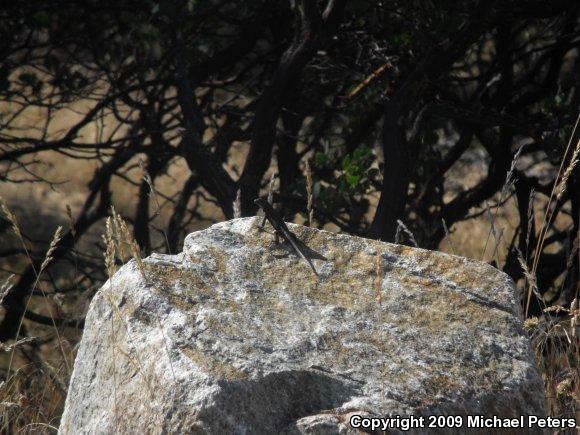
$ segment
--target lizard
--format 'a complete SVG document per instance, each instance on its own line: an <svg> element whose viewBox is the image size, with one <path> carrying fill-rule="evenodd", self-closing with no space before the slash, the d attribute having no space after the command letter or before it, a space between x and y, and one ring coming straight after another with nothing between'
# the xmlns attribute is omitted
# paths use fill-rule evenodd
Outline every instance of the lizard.
<svg viewBox="0 0 580 435"><path fill-rule="evenodd" d="M253 201L257 205L264 211L265 217L270 223L275 230L276 236L280 235L288 242L290 243L296 253L305 260L316 275L318 274L314 266L301 247L300 247L298 238L292 233L279 214L277 213L269 202L261 198L258 198ZM265 222L263 221L262 228Z"/></svg>

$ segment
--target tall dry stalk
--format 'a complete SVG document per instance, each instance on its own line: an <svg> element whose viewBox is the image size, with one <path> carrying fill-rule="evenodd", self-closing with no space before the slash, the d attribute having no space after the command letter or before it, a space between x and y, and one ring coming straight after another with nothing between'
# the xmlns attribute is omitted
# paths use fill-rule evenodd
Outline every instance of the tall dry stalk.
<svg viewBox="0 0 580 435"><path fill-rule="evenodd" d="M0 287L0 304L1 304L5 297L11 289L12 285L11 281L14 276L14 274L10 274L5 280L3 284Z"/></svg>
<svg viewBox="0 0 580 435"><path fill-rule="evenodd" d="M24 431L30 430L31 424L51 428L46 423L38 422L39 418L51 420L65 399L67 390L67 382L63 380L55 368L34 353L25 351L22 345L36 341L34 337L29 337L19 340L23 326L24 314L19 320L14 344L10 348L10 354L6 377L5 381L0 389L1 400L4 404L8 398L15 396L27 401L28 405L18 407L7 412L4 408L0 420L4 420L1 430L7 427L17 427L21 423L26 423L20 428ZM4 199L0 197L0 209L6 217L23 248L35 278L25 302L24 313L28 310L32 296L39 289L54 330L66 372L65 379L70 376L70 364L65 351L62 340L48 301L48 296L39 284L41 276L53 260L54 254L59 245L63 235L62 227L58 227L52 238L43 260L39 268L32 259L26 242L15 215L10 209ZM34 364L36 372L26 365L12 373L15 354L18 349ZM35 382L22 389L22 382L18 381L23 377L35 377ZM3 290L7 293L11 289L3 286ZM35 388L36 383L41 387Z"/></svg>
<svg viewBox="0 0 580 435"><path fill-rule="evenodd" d="M24 313L27 311L34 291L37 289L40 277L48 265L52 262L53 258L52 256L58 245L62 237L62 227L59 226L54 234L39 270L36 274L35 280L27 298L24 309ZM67 371L67 375L70 374L70 368L68 365L68 360L66 357L59 331L53 316L52 311L48 303L48 297L42 288L39 288L43 295L43 299L56 334L59 346ZM24 314L20 318L18 325L15 338L18 339L23 326ZM14 357L15 352L14 349L11 353L7 373L7 380L8 380ZM9 220L15 225L18 230L18 233L21 234L20 230L17 225L14 215L10 215ZM5 214L6 211L10 212L5 203L2 207ZM21 240L23 240L22 236L20 235Z"/></svg>
<svg viewBox="0 0 580 435"><path fill-rule="evenodd" d="M113 224L111 217L107 217L105 227L105 233L102 237L104 242L105 248L104 257L110 288L109 290L111 294L108 298L112 305L113 283L113 276L116 270L115 261L115 248ZM114 315L111 315L111 337L113 353L112 363L113 367L113 371L112 375L113 381L113 397L114 427L116 433L118 419L117 404L117 389L116 350L117 346L114 319Z"/></svg>
<svg viewBox="0 0 580 435"><path fill-rule="evenodd" d="M569 307L554 305L547 308L537 288L536 276L541 255L548 232L555 218L556 209L553 205L561 201L567 187L568 180L577 166L580 155L580 139L576 144L575 149L571 149L580 120L580 114L576 121L565 151L547 203L545 207L535 247L529 254L533 254L531 267L527 269L527 262L520 253L518 259L523 268L527 283L524 289L524 313L527 318L533 293L543 305L543 316L526 319L526 326L530 331L534 345L536 357L541 368L546 388L551 415L555 416L580 417L578 413L580 400L580 368L578 361L580 354L580 340L578 336L578 321L580 313L578 309L578 282L576 285L574 298ZM533 230L534 209L533 211L534 196L532 191L528 208L528 235L525 248L530 251L529 242L530 234ZM578 233L572 242L567 261L567 272L572 270L573 260L578 252L579 238ZM557 317L551 314L558 313Z"/></svg>
<svg viewBox="0 0 580 435"><path fill-rule="evenodd" d="M566 189L568 180L573 171L577 164L579 159L580 149L580 139L575 148L570 162L561 178L561 179L556 188L556 204L560 200Z"/></svg>
<svg viewBox="0 0 580 435"><path fill-rule="evenodd" d="M456 251L452 242L451 235L448 227L447 226L445 219L442 219L442 223L446 237L446 239L451 249L453 254L456 255Z"/></svg>
<svg viewBox="0 0 580 435"><path fill-rule="evenodd" d="M132 234L129 230L125 222L115 210L114 207L111 207L112 217L112 223L111 227L114 228L113 233L113 239L122 261L125 262L127 250L131 253L131 255L136 262L138 268L141 273L144 280L147 280L144 263L142 258L140 249Z"/></svg>
<svg viewBox="0 0 580 435"><path fill-rule="evenodd" d="M126 249L125 243L122 236L123 232L122 228L123 222L122 218L117 213L114 207L111 205L111 224L113 241L115 246L115 251L123 263L127 261L128 257L128 253Z"/></svg>
<svg viewBox="0 0 580 435"><path fill-rule="evenodd" d="M527 227L526 240L526 252L525 258L527 263L530 253L529 249L530 241L531 234L534 228L533 224L534 224L535 213L534 209L535 195L535 191L533 188L530 193L528 205Z"/></svg>
<svg viewBox="0 0 580 435"><path fill-rule="evenodd" d="M16 217L12 212L5 201L3 197L0 196L0 209L10 223L12 229L17 236L22 240L22 234L19 227Z"/></svg>
<svg viewBox="0 0 580 435"><path fill-rule="evenodd" d="M118 351L132 362L132 357L122 350L118 345L115 322L115 314L124 328L126 336L129 337L129 329L125 322L122 314L114 301L113 277L116 271L115 259L117 255L124 257L126 253L125 246L131 244L131 236L125 223L112 206L111 210L112 216L106 219L105 228L105 233L102 237L105 247L104 257L105 265L109 279L109 288L107 292L104 288L103 294L109 303L112 309L111 322L111 345L113 349L113 392L115 423L115 431L119 420L117 409L117 377L116 362L117 358L116 353ZM145 373L141 360L136 351L136 361L134 364L143 379L151 397L154 398L154 392Z"/></svg>
<svg viewBox="0 0 580 435"><path fill-rule="evenodd" d="M76 238L75 220L72 213L72 210L69 204L67 204L66 207L67 220L69 225L69 230L71 233L73 237L73 239Z"/></svg>
<svg viewBox="0 0 580 435"><path fill-rule="evenodd" d="M273 199L274 192L275 178L276 173L272 172L268 185L268 192L267 199L270 204L273 204L274 197Z"/></svg>
<svg viewBox="0 0 580 435"><path fill-rule="evenodd" d="M152 199L155 206L155 210L153 215L150 219L154 219L161 215L161 205L158 199L158 196L154 184L153 180L148 172L144 161L139 159L139 165L143 173L143 180L147 185L149 189L148 195ZM167 253L171 254L170 246L166 232L162 228L161 231L166 245Z"/></svg>
<svg viewBox="0 0 580 435"><path fill-rule="evenodd" d="M515 181L513 175L514 174L517 162L523 150L523 145L516 152L513 157L503 185L501 190L499 199L493 214L490 212L489 206L486 201L486 212L489 216L489 219L491 224L481 256L481 260L484 260L490 238L493 235L495 243L494 246L494 252L492 255L492 259L495 255L495 260L498 267L499 267L499 260L497 253L501 240L498 236L496 232L494 223L497 219L500 207L502 206L505 196L511 189Z"/></svg>
<svg viewBox="0 0 580 435"><path fill-rule="evenodd" d="M314 215L313 204L314 200L313 187L313 183L312 170L308 160L307 159L305 163L306 175L306 180L307 200L308 222L308 226L313 226Z"/></svg>
<svg viewBox="0 0 580 435"><path fill-rule="evenodd" d="M533 292L539 300L543 302L544 300L539 291L537 283L536 275L531 272L528 266L527 262L522 253L516 245L515 249L517 253L517 258L525 278L528 286L532 289Z"/></svg>
<svg viewBox="0 0 580 435"><path fill-rule="evenodd" d="M112 218L107 218L106 225L106 232L103 238L106 247L105 256L105 263L111 284L111 294L112 292L112 277L115 272L115 253L116 249L124 245L128 246L130 251L145 282L147 282L147 278L145 264L142 258L139 246L133 237L125 222L115 210L114 207L111 206ZM163 341L168 358L171 372L175 382L177 382L165 334L159 319L157 319L158 327L161 333ZM120 243L114 243L117 239ZM111 298L109 303L113 304ZM116 230L119 234L114 234ZM119 317L122 315L118 313Z"/></svg>
<svg viewBox="0 0 580 435"><path fill-rule="evenodd" d="M236 218L240 218L242 217L241 208L241 189L238 189L236 195L235 199L233 203L233 217Z"/></svg>
<svg viewBox="0 0 580 435"><path fill-rule="evenodd" d="M105 263L106 268L109 279L113 276L116 270L115 261L115 249L114 234L112 218L108 216L105 223L105 233L102 237L105 247L104 257Z"/></svg>
<svg viewBox="0 0 580 435"><path fill-rule="evenodd" d="M567 271L571 270L575 256L578 252L580 244L580 232L579 230L574 238L574 239L571 246L566 265L566 269Z"/></svg>
<svg viewBox="0 0 580 435"><path fill-rule="evenodd" d="M27 245L21 231L16 217L10 209L2 196L0 196L0 209L10 224L11 228L16 235L19 239L22 246L35 275L38 279L38 274L35 266L27 247Z"/></svg>
<svg viewBox="0 0 580 435"><path fill-rule="evenodd" d="M488 219L490 225L490 229L488 233L488 237L484 246L481 259L482 261L486 260L484 258L489 240L490 235L492 235L494 240L494 249L492 253L492 258L494 262L495 260L496 267L499 267L499 257L497 253L500 242L503 235L503 229L497 230L495 226L495 220L497 216L497 207L494 215L491 211L490 207L487 201L485 201L485 215Z"/></svg>
<svg viewBox="0 0 580 435"><path fill-rule="evenodd" d="M566 190L567 181L577 164L580 151L580 138L578 141L572 153L572 156L566 168L564 166L568 158L569 152L575 136L576 131L580 121L580 114L579 114L574 125L570 138L568 142L555 180L545 209L535 250L531 271L532 274L536 274L541 255L547 234L554 218L555 208L552 207L552 204L560 199ZM524 312L527 318L531 301L532 290L528 289Z"/></svg>

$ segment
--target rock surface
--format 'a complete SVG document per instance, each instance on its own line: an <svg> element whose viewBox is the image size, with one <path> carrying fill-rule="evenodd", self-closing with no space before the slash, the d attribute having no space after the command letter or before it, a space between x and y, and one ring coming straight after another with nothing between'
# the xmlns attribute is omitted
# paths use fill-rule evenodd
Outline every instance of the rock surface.
<svg viewBox="0 0 580 435"><path fill-rule="evenodd" d="M133 261L123 267L101 289L92 302L76 361L60 430L60 434L104 433L323 434L358 433L348 425L350 415L452 415L483 414L487 416L513 417L525 414L546 415L542 385L521 320L521 311L511 279L489 265L459 257L291 225L292 229L311 250L319 277L285 244L275 245L270 225L261 231L258 218L244 218L221 223L187 236L182 254L174 256L154 255L145 260L145 281Z"/></svg>

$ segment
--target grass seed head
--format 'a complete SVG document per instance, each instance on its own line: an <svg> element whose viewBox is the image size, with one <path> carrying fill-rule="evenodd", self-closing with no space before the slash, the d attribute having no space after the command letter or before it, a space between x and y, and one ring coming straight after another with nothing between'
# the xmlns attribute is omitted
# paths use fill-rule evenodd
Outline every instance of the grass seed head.
<svg viewBox="0 0 580 435"><path fill-rule="evenodd" d="M0 209L6 217L8 221L9 221L14 232L19 238L22 238L22 236L16 217L12 212L3 198L3 197L0 196Z"/></svg>
<svg viewBox="0 0 580 435"><path fill-rule="evenodd" d="M63 229L60 225L55 232L51 241L43 262L40 268L40 274L48 266L53 259L53 255L61 239L63 234Z"/></svg>

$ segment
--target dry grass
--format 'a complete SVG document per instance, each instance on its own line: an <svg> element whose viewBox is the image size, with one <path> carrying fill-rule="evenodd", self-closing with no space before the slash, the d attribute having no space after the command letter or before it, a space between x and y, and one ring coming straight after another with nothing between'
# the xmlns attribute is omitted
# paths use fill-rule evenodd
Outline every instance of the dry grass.
<svg viewBox="0 0 580 435"><path fill-rule="evenodd" d="M494 211L487 205L479 219L461 223L455 225L455 243L451 242L450 231L443 222L448 246L454 254L457 247L457 252L485 261L494 261L497 267L502 267L507 249L505 240L511 240L518 225L527 225L526 253L517 250L519 263L522 269L525 279L522 295L526 318L532 293L543 303L543 298L539 291L536 274L549 228L556 227L561 231L572 226L570 221L555 219L554 206L562 197L567 187L567 183L580 158L580 140L572 151L571 144L578 125L579 117L575 126L558 171L551 195L545 202L540 203L533 190L529 197L527 222L523 223L519 222L515 200L509 200L509 195L514 183L513 175L517 161L520 157L521 148L515 155L496 204ZM542 316L527 319L524 324L531 337L534 351L545 385L549 411L551 416L574 417L580 422L580 318L578 284L577 282L575 298L570 307L558 306L544 307ZM567 267L567 274L572 272L572 263L580 243L580 235L573 234ZM537 227L535 238L538 244L534 247L530 246L530 233ZM483 247L477 256L477 244L478 240L485 240ZM397 232L404 232L404 226L400 225ZM543 214L538 220L538 212ZM486 226L483 219L487 220Z"/></svg>
<svg viewBox="0 0 580 435"><path fill-rule="evenodd" d="M578 332L578 321L580 313L578 309L578 283L576 283L576 295L570 307L555 305L548 307L538 288L536 273L548 231L554 220L554 205L562 196L565 191L568 180L577 163L580 150L580 139L568 161L568 153L580 119L580 115L577 120L560 166L552 192L544 209L543 219L537 237L538 242L533 252L531 268L528 261L530 233L533 227L535 194L531 191L528 207L527 227L528 231L526 254L517 250L518 260L525 278L524 297L524 309L526 319L533 293L544 307L542 317L527 318L525 325L531 336L536 357L545 384L550 416L574 417L580 422L580 338ZM515 156L501 193L502 198L512 187L513 183L511 179L516 161L521 151L521 148ZM572 272L572 261L578 249L579 235L574 235L567 265L567 273ZM490 213L491 225L490 233L496 240L496 246L500 244L501 233L495 229L495 216Z"/></svg>
<svg viewBox="0 0 580 435"><path fill-rule="evenodd" d="M62 237L62 227L58 227L54 234L38 271L36 269L15 216L2 198L0 198L0 208L20 241L35 275L35 280L30 294L26 300L25 311L29 306L33 292L40 289L46 309L51 319L60 355L55 367L40 353L41 339L31 336L18 340L10 346L2 346L2 351L9 353L6 378L0 385L0 428L3 433L23 432L28 433L44 432L56 429L53 423L59 419L63 404L66 397L68 381L71 373L70 362L73 358L71 348L66 346L54 319L47 295L39 284L40 278L53 259L53 255ZM17 351L22 354L22 359L27 361L16 370L12 371ZM24 318L21 317L15 337L19 338L22 330ZM3 291L7 290L8 284L4 283Z"/></svg>
<svg viewBox="0 0 580 435"><path fill-rule="evenodd" d="M112 301L113 285L113 277L116 271L115 258L116 245L114 240L116 239L113 228L113 220L109 217L107 217L105 226L106 230L103 236L103 240L105 247L104 260L109 280L109 292L104 292L105 296L109 301L112 306L115 306ZM118 399L117 396L117 374L116 363L117 359L116 352L117 346L115 322L114 321L114 316L111 316L111 347L113 355L112 366L113 388L113 407L115 426L115 431L116 431L119 418L117 408Z"/></svg>
<svg viewBox="0 0 580 435"><path fill-rule="evenodd" d="M580 346L579 325L580 311L578 306L579 296L579 284L575 283L575 297L569 307L554 305L543 309L543 317L526 322L531 334L536 356L543 375L551 415L569 417L574 417L580 422ZM564 167L580 116L579 116L561 164L554 186L544 213L537 244L534 253L531 271L526 267L527 263L520 252L519 256L526 278L525 312L527 316L532 294L536 294L539 300L543 301L537 287L536 273L540 260L540 256L550 227L554 219L554 204L558 202L566 190L568 180L577 164L580 151L580 140L578 140L568 164ZM571 244L571 248L567 263L567 274L572 272L573 259L578 249L578 242L580 234L576 234ZM553 313L560 315L554 317Z"/></svg>
<svg viewBox="0 0 580 435"><path fill-rule="evenodd" d="M580 354L580 342L578 334L578 322L580 318L580 312L576 298L570 307L552 307L544 312L544 316L527 319L524 325L531 335L534 351L545 383L550 415L554 416L575 417L579 422L580 412L580 372L578 358ZM558 311L567 315L557 317L550 315Z"/></svg>
<svg viewBox="0 0 580 435"><path fill-rule="evenodd" d="M122 263L127 260L127 252L130 252L144 281L147 282L146 267L137 244L122 217L112 207L110 217L106 219L105 233L102 237L105 246L104 261L109 279L108 286L103 287L103 294L112 309L110 343L113 354L112 368L113 376L113 404L115 427L115 431L120 418L117 409L117 388L118 382L116 364L118 357L127 359L136 369L152 401L157 400L149 378L144 369L142 362L142 356L136 350L125 349L118 339L117 334L118 326L122 327L126 338L130 337L130 331L125 318L120 311L114 295L114 281L113 277L116 271L116 261L118 257ZM176 379L170 357L164 332L159 319L157 319L158 325L161 332L169 360L171 370L174 380Z"/></svg>

